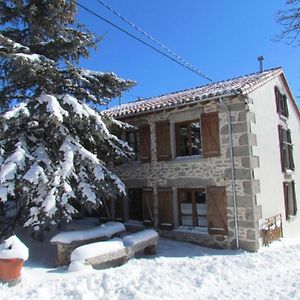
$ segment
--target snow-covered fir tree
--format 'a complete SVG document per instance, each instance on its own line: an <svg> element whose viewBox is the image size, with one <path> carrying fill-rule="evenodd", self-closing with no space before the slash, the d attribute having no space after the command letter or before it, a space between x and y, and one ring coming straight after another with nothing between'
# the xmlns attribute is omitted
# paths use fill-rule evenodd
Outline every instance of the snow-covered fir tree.
<svg viewBox="0 0 300 300"><path fill-rule="evenodd" d="M105 104L111 99L118 96L135 84L131 81L121 79L112 73L101 73L79 68L78 64L80 57L88 57L90 47L96 47L97 39L75 20L76 5L72 1L64 0L1 0L0 5L0 103L1 109L0 124L0 215L8 226L14 226L16 221L34 231L41 231L48 225L70 220L80 207L95 209L100 205L103 198L112 198L124 193L124 185L120 180L108 167L113 163L122 163L131 153L131 148L111 133L114 128L126 128L126 124L117 121L95 110L96 105Z"/></svg>

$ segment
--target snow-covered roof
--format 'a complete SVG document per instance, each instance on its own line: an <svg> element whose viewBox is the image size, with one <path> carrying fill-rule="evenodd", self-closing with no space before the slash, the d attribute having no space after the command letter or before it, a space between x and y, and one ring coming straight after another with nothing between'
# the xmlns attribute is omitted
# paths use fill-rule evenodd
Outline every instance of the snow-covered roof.
<svg viewBox="0 0 300 300"><path fill-rule="evenodd" d="M155 97L144 99L129 103L117 106L105 111L106 114L115 117L130 116L139 113L144 113L164 109L170 108L203 100L224 96L229 96L242 94L245 95L263 85L284 72L281 68L274 68L272 69L239 77L232 79L226 80L202 86Z"/></svg>

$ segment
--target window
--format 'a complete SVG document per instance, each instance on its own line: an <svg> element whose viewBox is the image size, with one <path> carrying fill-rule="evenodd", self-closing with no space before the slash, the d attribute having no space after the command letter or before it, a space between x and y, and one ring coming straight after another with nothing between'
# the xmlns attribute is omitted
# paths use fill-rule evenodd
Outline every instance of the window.
<svg viewBox="0 0 300 300"><path fill-rule="evenodd" d="M187 226L199 227L203 227L207 228L208 224L207 219L207 211L206 196L205 189L179 189L178 191L179 221L180 225Z"/></svg>
<svg viewBox="0 0 300 300"><path fill-rule="evenodd" d="M132 158L133 161L137 161L138 160L139 144L139 136L138 131L127 131L126 134L126 140L128 144L133 150L134 154Z"/></svg>
<svg viewBox="0 0 300 300"><path fill-rule="evenodd" d="M275 86L275 95L277 111L279 114L287 118L288 118L289 112L288 114L287 98L285 94L282 94L277 86Z"/></svg>
<svg viewBox="0 0 300 300"><path fill-rule="evenodd" d="M134 151L134 155L132 158L133 161L150 162L151 160L151 147L150 142L151 144L150 133L150 126L147 124L138 127L138 130L126 132L126 140L129 145L133 150Z"/></svg>
<svg viewBox="0 0 300 300"><path fill-rule="evenodd" d="M284 200L285 206L286 220L289 220L291 216L295 216L297 213L297 207L295 189L295 185L294 181L290 182L285 182L283 183L284 193Z"/></svg>
<svg viewBox="0 0 300 300"><path fill-rule="evenodd" d="M285 129L281 126L279 126L279 133L280 147L281 159L282 171L290 170L294 170L293 151L293 145L291 139L291 134L290 130Z"/></svg>
<svg viewBox="0 0 300 300"><path fill-rule="evenodd" d="M176 155L179 156L185 156L198 155L202 153L201 146L200 123L198 120L193 120L195 121L191 121L180 123L175 124L176 136Z"/></svg>

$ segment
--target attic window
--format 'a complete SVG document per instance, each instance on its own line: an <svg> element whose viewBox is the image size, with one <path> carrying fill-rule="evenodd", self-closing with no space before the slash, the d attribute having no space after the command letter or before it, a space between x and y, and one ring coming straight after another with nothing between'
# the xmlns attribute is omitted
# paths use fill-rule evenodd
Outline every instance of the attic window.
<svg viewBox="0 0 300 300"><path fill-rule="evenodd" d="M287 103L287 96L284 94L282 94L277 86L275 86L275 95L277 111L281 116L288 118L289 115Z"/></svg>

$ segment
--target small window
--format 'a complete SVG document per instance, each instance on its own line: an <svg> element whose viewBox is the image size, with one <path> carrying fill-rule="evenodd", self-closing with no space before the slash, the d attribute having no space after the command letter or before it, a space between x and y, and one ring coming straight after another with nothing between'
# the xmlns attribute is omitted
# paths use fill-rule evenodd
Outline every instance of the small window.
<svg viewBox="0 0 300 300"><path fill-rule="evenodd" d="M284 200L285 206L286 220L288 220L292 217L290 216L295 216L297 213L297 207L295 189L295 185L294 181L290 182L285 182L283 183L284 191Z"/></svg>
<svg viewBox="0 0 300 300"><path fill-rule="evenodd" d="M281 93L278 87L276 85L275 87L275 97L276 101L277 111L280 115L285 117L288 118L289 114L288 112L287 99L286 95Z"/></svg>
<svg viewBox="0 0 300 300"><path fill-rule="evenodd" d="M187 226L198 227L202 227L207 228L208 224L207 219L207 213L206 194L204 189L178 189L178 197L179 217L180 225Z"/></svg>
<svg viewBox="0 0 300 300"><path fill-rule="evenodd" d="M179 156L185 156L200 155L202 151L201 148L200 122L197 120L193 120L195 121L191 121L182 123L178 123L175 125L176 135L176 155Z"/></svg>
<svg viewBox="0 0 300 300"><path fill-rule="evenodd" d="M293 146L291 138L291 134L290 130L287 130L279 126L280 149L281 155L282 171L290 170L294 170L293 150Z"/></svg>

